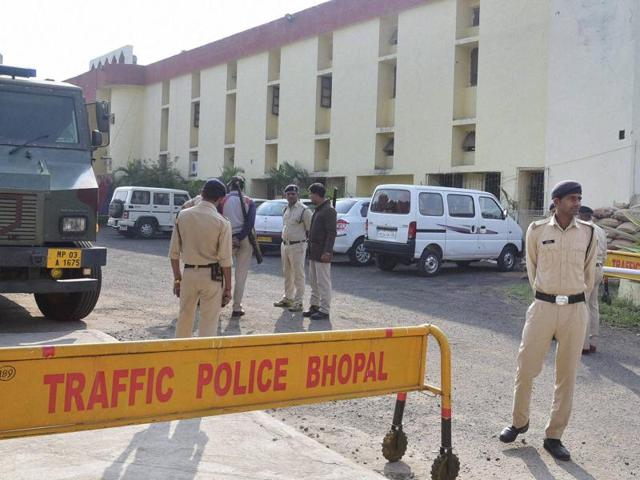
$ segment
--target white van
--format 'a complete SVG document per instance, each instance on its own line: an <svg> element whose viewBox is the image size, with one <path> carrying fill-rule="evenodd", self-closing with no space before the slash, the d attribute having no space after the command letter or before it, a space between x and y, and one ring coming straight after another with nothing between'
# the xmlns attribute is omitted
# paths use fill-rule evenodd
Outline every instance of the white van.
<svg viewBox="0 0 640 480"><path fill-rule="evenodd" d="M172 231L176 216L184 203L190 199L188 192L184 190L161 188L129 186L116 188L109 206L109 213L108 226L115 228L120 234L130 237L138 236L144 238L152 238L156 233Z"/></svg>
<svg viewBox="0 0 640 480"><path fill-rule="evenodd" d="M390 271L399 263L408 264L417 262L419 275L432 276L438 273L444 261L451 261L461 265L485 259L496 260L501 271L512 271L523 248L522 228L509 216L492 194L481 191L444 187L389 184L378 186L373 195L368 214L366 248L375 255L377 264L381 270Z"/></svg>

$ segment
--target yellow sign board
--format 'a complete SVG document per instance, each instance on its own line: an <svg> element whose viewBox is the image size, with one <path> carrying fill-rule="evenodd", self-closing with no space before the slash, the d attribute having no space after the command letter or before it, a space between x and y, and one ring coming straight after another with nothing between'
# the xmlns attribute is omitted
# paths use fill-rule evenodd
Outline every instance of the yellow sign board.
<svg viewBox="0 0 640 480"><path fill-rule="evenodd" d="M417 327L233 337L222 337L102 344L0 348L0 438L4 438L196 417L425 389L424 382L429 325Z"/></svg>
<svg viewBox="0 0 640 480"><path fill-rule="evenodd" d="M608 251L604 266L619 268L638 270L640 274L640 254L628 252L616 251ZM638 280L638 276L633 276L622 273L606 273L605 276L633 280Z"/></svg>
<svg viewBox="0 0 640 480"><path fill-rule="evenodd" d="M47 259L47 268L81 268L82 251L78 249L56 249L52 248L48 250Z"/></svg>

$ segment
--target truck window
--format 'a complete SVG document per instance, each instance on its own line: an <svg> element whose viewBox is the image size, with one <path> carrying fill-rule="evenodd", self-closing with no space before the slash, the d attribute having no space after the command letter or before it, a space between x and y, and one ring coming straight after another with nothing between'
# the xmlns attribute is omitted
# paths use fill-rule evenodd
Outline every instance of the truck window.
<svg viewBox="0 0 640 480"><path fill-rule="evenodd" d="M148 191L134 191L132 195L131 202L131 204L140 205L146 205L150 204L150 192Z"/></svg>
<svg viewBox="0 0 640 480"><path fill-rule="evenodd" d="M43 137L33 143L44 145L70 145L79 143L74 97L55 95L44 95L33 93L23 93L12 91L0 91L0 143L7 144L21 144L32 141L39 137Z"/></svg>
<svg viewBox="0 0 640 480"><path fill-rule="evenodd" d="M154 205L169 205L170 203L170 197L169 193L165 193L155 192L153 194L153 201Z"/></svg>
<svg viewBox="0 0 640 480"><path fill-rule="evenodd" d="M410 211L411 196L408 190L385 189L381 189L376 191L370 207L370 212L393 214L408 214Z"/></svg>
<svg viewBox="0 0 640 480"><path fill-rule="evenodd" d="M475 208L473 198L472 196L456 194L449 194L447 198L449 214L451 217L468 218L475 218Z"/></svg>
<svg viewBox="0 0 640 480"><path fill-rule="evenodd" d="M443 200L442 195L438 193L433 193L423 192L419 194L419 210L421 215L428 216L440 216L444 215L444 211Z"/></svg>

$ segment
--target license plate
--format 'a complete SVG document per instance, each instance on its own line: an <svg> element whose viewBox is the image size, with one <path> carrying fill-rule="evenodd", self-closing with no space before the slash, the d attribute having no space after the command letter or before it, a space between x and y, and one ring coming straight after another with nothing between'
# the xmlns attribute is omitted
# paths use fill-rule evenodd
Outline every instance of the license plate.
<svg viewBox="0 0 640 480"><path fill-rule="evenodd" d="M260 236L258 236L257 239L258 242L269 243L273 242L272 241L272 237Z"/></svg>
<svg viewBox="0 0 640 480"><path fill-rule="evenodd" d="M78 249L48 249L47 266L49 268L81 268L82 251Z"/></svg>
<svg viewBox="0 0 640 480"><path fill-rule="evenodd" d="M394 239L396 238L397 230L378 230L378 238L383 239Z"/></svg>
<svg viewBox="0 0 640 480"><path fill-rule="evenodd" d="M121 225L120 227L119 225L119 230L122 231L126 231L128 230L128 226L126 225Z"/></svg>

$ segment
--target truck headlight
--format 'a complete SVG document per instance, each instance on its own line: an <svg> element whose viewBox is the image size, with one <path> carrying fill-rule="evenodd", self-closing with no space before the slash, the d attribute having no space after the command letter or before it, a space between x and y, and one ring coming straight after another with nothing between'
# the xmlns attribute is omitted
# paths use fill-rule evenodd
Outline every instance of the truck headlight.
<svg viewBox="0 0 640 480"><path fill-rule="evenodd" d="M63 233L80 233L86 231L87 221L85 217L63 217L62 219L61 228Z"/></svg>

